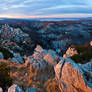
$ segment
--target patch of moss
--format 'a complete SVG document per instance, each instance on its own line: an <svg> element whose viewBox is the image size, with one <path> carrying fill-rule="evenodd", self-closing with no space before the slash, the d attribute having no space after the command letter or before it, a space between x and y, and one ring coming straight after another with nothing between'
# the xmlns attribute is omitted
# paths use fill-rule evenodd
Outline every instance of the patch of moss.
<svg viewBox="0 0 92 92"><path fill-rule="evenodd" d="M13 54L9 52L6 48L0 47L0 52L2 52L4 56L4 59L12 58L13 56Z"/></svg>
<svg viewBox="0 0 92 92"><path fill-rule="evenodd" d="M90 61L91 58L92 60L92 46L76 46L74 47L78 52L78 54L71 57L71 59L72 59L77 63L85 64L86 63Z"/></svg>

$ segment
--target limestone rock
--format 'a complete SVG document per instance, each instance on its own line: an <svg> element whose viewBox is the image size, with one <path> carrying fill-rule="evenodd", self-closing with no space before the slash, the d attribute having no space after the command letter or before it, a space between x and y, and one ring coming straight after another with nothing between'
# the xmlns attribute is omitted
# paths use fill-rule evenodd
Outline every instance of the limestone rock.
<svg viewBox="0 0 92 92"><path fill-rule="evenodd" d="M40 53L44 51L42 47L40 45L36 45L38 46L35 48L35 51Z"/></svg>
<svg viewBox="0 0 92 92"><path fill-rule="evenodd" d="M0 92L3 92L3 90L0 86Z"/></svg>
<svg viewBox="0 0 92 92"><path fill-rule="evenodd" d="M24 92L18 85L14 84L8 89L8 92Z"/></svg>
<svg viewBox="0 0 92 92"><path fill-rule="evenodd" d="M88 83L91 88L92 88L92 61L91 59L88 63L84 64L79 64L81 67L86 77Z"/></svg>
<svg viewBox="0 0 92 92"><path fill-rule="evenodd" d="M14 58L13 56L12 61L14 61L14 62L23 64L24 63L23 59L19 53L14 53Z"/></svg>
<svg viewBox="0 0 92 92"><path fill-rule="evenodd" d="M70 46L66 52L67 53L63 55L63 58L67 59L68 58L77 54L78 54L77 50L74 49L76 48L72 48Z"/></svg>
<svg viewBox="0 0 92 92"><path fill-rule="evenodd" d="M92 89L88 86L87 81L81 68L79 65L75 64L72 60L69 59L65 60L66 59L62 60L56 65L54 69L55 69L56 78L59 84L59 89L60 87L61 92L92 92Z"/></svg>
<svg viewBox="0 0 92 92"><path fill-rule="evenodd" d="M59 57L56 53L56 52L52 50L48 50L47 54L44 55L43 59L49 63L49 64L56 65L59 59Z"/></svg>
<svg viewBox="0 0 92 92"><path fill-rule="evenodd" d="M92 40L90 43L90 46L92 46Z"/></svg>
<svg viewBox="0 0 92 92"><path fill-rule="evenodd" d="M3 53L1 51L0 54L0 59L4 59Z"/></svg>
<svg viewBox="0 0 92 92"><path fill-rule="evenodd" d="M52 50L45 50L40 46L38 44L32 56L29 56L25 63L26 67L28 64L33 64L35 68L38 67L43 68L41 69L45 69L46 65L48 64L52 65L56 65L57 63L61 58L57 53L56 55L56 52Z"/></svg>
<svg viewBox="0 0 92 92"><path fill-rule="evenodd" d="M34 88L30 88L25 92L36 92L36 89Z"/></svg>

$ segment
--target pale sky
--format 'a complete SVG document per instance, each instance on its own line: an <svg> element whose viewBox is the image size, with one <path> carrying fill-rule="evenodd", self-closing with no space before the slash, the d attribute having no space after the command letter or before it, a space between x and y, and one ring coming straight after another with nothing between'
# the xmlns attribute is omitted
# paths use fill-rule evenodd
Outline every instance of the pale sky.
<svg viewBox="0 0 92 92"><path fill-rule="evenodd" d="M0 0L0 17L26 17L24 18L29 17L39 17L37 18L42 17L84 17L82 16L87 17L92 17L92 0Z"/></svg>

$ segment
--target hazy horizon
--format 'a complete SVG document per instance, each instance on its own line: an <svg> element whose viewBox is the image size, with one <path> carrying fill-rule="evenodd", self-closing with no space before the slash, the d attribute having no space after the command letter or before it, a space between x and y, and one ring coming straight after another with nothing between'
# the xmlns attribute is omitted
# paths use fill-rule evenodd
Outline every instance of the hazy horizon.
<svg viewBox="0 0 92 92"><path fill-rule="evenodd" d="M68 0L8 0L10 1L4 0L0 0L0 17L11 18L64 18L71 17L69 18L78 17L92 17L92 4L91 0L82 0L84 1L76 0L77 1L70 0L66 1Z"/></svg>

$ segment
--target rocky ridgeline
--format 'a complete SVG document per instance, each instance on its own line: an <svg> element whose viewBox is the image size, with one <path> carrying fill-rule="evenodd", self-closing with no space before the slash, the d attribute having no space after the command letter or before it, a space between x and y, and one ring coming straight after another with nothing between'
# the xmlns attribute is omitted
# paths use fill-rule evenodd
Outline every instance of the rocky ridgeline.
<svg viewBox="0 0 92 92"><path fill-rule="evenodd" d="M79 24L76 24L78 23L72 24L70 22L70 25L67 25L67 23L48 23L48 25L44 25L46 26L41 28L37 31L41 37L43 39L39 39L42 40L42 44L45 44L44 47L48 46L50 48L55 50L56 52L61 54L62 55L67 49L71 44L78 45L80 45L90 41L91 39L92 41L91 35L92 37L91 32L92 31L89 31L83 30L87 27L81 24L83 23ZM44 40L48 40L47 42Z"/></svg>
<svg viewBox="0 0 92 92"><path fill-rule="evenodd" d="M7 49L12 51L15 52L20 53L22 56L26 54L27 55L31 54L33 50L33 49L35 46L35 45L32 41L28 34L24 33L20 28L15 28L11 27L7 24L3 25L1 25L0 32L0 47L2 47L7 48ZM29 52L30 49L31 52Z"/></svg>
<svg viewBox="0 0 92 92"><path fill-rule="evenodd" d="M74 44L80 44L84 43L90 39L91 39L91 37L90 33L79 28L81 30L78 30L78 27L73 27L72 25L69 27L64 26L62 30L62 27L60 27L57 32L57 27L56 25L53 29L53 23L45 26L35 32L30 31L30 33L29 34L25 33L19 28L13 28L6 24L1 26L0 33L0 60L1 58L0 62L2 61L4 62L4 58L5 59L9 60L5 62L7 65L9 61L9 63L11 67L11 74L13 81L13 85L9 87L8 88L8 92L24 92L24 88L26 92L53 92L58 92L57 89L61 92L92 92L92 58L91 60L86 62L86 64L79 64L81 63L76 64L75 61L71 60L71 57L79 54L77 50L75 48L69 47L69 45ZM49 78L54 78L54 85L51 80L51 82L50 83ZM49 81L49 82L47 86L44 86L46 81ZM44 49L40 46L41 45L46 48L47 46L48 50ZM63 54L63 49L64 50L67 52L64 55ZM4 91L2 90L4 89L0 88L0 92ZM92 46L92 42L90 42L90 46ZM41 44L39 45L37 45L36 48L35 47L36 44L39 44ZM74 30L71 30L72 26ZM82 41L78 41L81 39L82 39ZM53 72L54 70L55 74L51 72ZM33 49L34 47L35 49L34 51ZM66 50L68 47L68 50L66 51ZM55 85L57 82L57 86ZM61 55L63 55L64 56L62 57ZM38 25L37 23L36 27ZM33 50L33 53L30 52L32 52Z"/></svg>
<svg viewBox="0 0 92 92"><path fill-rule="evenodd" d="M61 60L55 67L55 71L57 82L58 80L59 87L61 91L62 92L73 92L71 91L76 92L91 92L92 91L91 87L92 89L92 82L90 82L85 78L87 77L91 78L89 80L92 78L88 76L85 76L85 73L87 73L83 71L83 68L82 68L78 65L74 63L75 62L69 59L65 60ZM90 75L89 73L91 72L86 72ZM88 65L87 67L89 67ZM87 71L89 70L85 70Z"/></svg>
<svg viewBox="0 0 92 92"><path fill-rule="evenodd" d="M63 58L65 58L66 59L75 55L78 54L77 50L75 48L69 47L65 54L64 53Z"/></svg>
<svg viewBox="0 0 92 92"><path fill-rule="evenodd" d="M37 45L37 46L33 54L33 55L28 57L26 62L25 65L30 64L28 63L33 64L34 64L34 67L45 68L46 66L46 64L54 66L55 65L59 62L60 58L61 59L63 58L61 57L57 54L56 53L55 51L51 50L46 50L41 47L42 46Z"/></svg>
<svg viewBox="0 0 92 92"><path fill-rule="evenodd" d="M45 69L47 69L48 65L52 66L54 67L55 75L55 79L58 85L58 87L60 91L61 92L92 92L92 60L89 62L85 64L76 64L73 60L72 61L69 57L75 54L78 54L77 51L72 48L69 48L67 52L66 53L66 57L64 58L62 57L57 54L56 53L55 51L51 50L46 50L41 47L42 46L37 45L37 47L36 47L34 52L32 56L28 56L30 57L26 58L26 61L24 65L26 67L30 65L34 65L33 66L34 69L38 69L38 68L46 71ZM8 92L25 92L17 85L16 84L12 85L9 89L8 87ZM31 86L25 91L28 92L40 92L36 89L38 89L36 86L32 87ZM52 85L54 84L49 83L51 84L48 84L47 87L50 85L51 90L54 90L54 91L53 92L58 92L56 88L55 90L53 89L56 87ZM38 75L41 76L45 73ZM45 74L44 77L46 77L47 78ZM2 92L2 89L0 89L1 91ZM66 58L67 56L67 59L64 59ZM49 75L48 73L47 77ZM42 92L44 91L39 91ZM49 91L50 92L51 92L53 91ZM74 54L73 52L74 50ZM70 56L69 54L70 52ZM40 80L39 78L38 80Z"/></svg>
<svg viewBox="0 0 92 92"><path fill-rule="evenodd" d="M92 37L91 33L92 35L91 31L87 30L89 31L82 30L86 28L82 25L84 24L80 24L74 23L76 24L69 25L66 23L52 23L36 22L38 23L30 24L28 25L30 26L18 27L16 28L12 27L7 24L3 25L1 25L0 32L0 40L1 38L0 42L3 46L8 47L12 50L15 51L20 52L23 56L25 53L28 57L32 53L34 49L37 44L41 45L43 48L47 49L51 49L55 50L58 54L63 55L71 44L78 45L83 44L90 41L91 39L92 41L91 35Z"/></svg>

